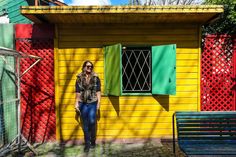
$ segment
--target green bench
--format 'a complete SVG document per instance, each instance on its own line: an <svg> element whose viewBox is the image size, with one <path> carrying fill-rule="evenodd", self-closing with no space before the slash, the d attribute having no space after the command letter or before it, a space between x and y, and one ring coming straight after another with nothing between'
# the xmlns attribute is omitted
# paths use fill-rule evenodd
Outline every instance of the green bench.
<svg viewBox="0 0 236 157"><path fill-rule="evenodd" d="M223 112L219 111L214 111L210 112L206 111L207 112L176 112L173 116L173 151L176 156L175 142L176 144L175 137L175 125L177 128L177 137L178 143L180 150L184 152L187 156L192 155L236 155L236 112L228 111Z"/></svg>

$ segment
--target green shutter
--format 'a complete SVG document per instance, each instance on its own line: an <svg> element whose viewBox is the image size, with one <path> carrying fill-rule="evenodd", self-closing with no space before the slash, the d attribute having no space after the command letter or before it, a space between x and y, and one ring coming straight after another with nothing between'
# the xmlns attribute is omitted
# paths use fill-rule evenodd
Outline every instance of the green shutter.
<svg viewBox="0 0 236 157"><path fill-rule="evenodd" d="M161 94L165 95L166 94L171 95L175 95L176 93L176 46L174 43L173 45L169 45L155 46L152 47L152 94Z"/></svg>
<svg viewBox="0 0 236 157"><path fill-rule="evenodd" d="M120 59L121 53L121 44L115 44L117 45L107 46L104 48L105 64L104 62L105 68L105 78L104 87L105 85L104 92L107 96L108 95L118 96L121 95L121 75L120 77L121 71Z"/></svg>

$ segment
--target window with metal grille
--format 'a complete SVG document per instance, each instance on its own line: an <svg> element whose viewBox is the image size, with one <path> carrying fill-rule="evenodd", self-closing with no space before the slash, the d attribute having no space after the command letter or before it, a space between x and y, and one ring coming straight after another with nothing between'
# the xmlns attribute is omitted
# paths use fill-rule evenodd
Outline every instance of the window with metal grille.
<svg viewBox="0 0 236 157"><path fill-rule="evenodd" d="M118 43L118 44L107 46L104 47L104 94L113 96L128 95L139 94L137 95L155 94L159 94L166 95L164 94L175 95L176 93L176 44L162 45L146 47L125 47Z"/></svg>
<svg viewBox="0 0 236 157"><path fill-rule="evenodd" d="M123 47L122 50L122 89L123 93L150 93L151 91L151 47Z"/></svg>

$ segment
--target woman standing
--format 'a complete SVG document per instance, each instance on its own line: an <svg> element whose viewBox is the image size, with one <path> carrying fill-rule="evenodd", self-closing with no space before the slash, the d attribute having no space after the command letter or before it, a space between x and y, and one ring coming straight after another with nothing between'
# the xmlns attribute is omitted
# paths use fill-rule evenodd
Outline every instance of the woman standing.
<svg viewBox="0 0 236 157"><path fill-rule="evenodd" d="M83 125L84 139L85 143L84 152L89 152L90 147L91 148L95 148L96 144L96 115L97 111L100 107L101 92L100 81L100 80L97 74L93 72L93 65L91 61L85 61L82 68L82 72L81 73L77 75L76 85L76 97L75 108L81 115Z"/></svg>

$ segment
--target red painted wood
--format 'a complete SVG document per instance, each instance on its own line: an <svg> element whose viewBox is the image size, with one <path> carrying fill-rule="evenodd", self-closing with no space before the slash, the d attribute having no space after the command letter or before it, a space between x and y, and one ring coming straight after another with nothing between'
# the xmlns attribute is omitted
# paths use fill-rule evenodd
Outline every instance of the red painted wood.
<svg viewBox="0 0 236 157"><path fill-rule="evenodd" d="M233 37L232 35L233 41L233 52L234 66L234 78L233 82L234 80L234 85L232 91L233 89L234 97L234 103L233 101L234 106L233 110L236 110L236 35L234 35Z"/></svg>
<svg viewBox="0 0 236 157"><path fill-rule="evenodd" d="M47 38L52 39L54 36L54 25L38 24L36 25L35 23L34 25L30 24L16 24L15 27L15 37L18 38L30 38L28 39L34 38L38 39L39 38Z"/></svg>
<svg viewBox="0 0 236 157"><path fill-rule="evenodd" d="M38 56L42 58L42 60L21 78L21 98L22 114L21 116L22 120L21 122L23 135L30 141L34 143L35 142L54 141L56 138L55 134L56 130L56 123L54 95L54 53L53 36L49 36L49 34L45 34L42 30L48 27L42 26L44 27L34 25L16 24L16 50L29 54ZM22 59L21 64L21 72L27 69L35 60L26 58L28 59ZM34 34L36 31L36 35Z"/></svg>
<svg viewBox="0 0 236 157"><path fill-rule="evenodd" d="M235 56L233 50L233 37L225 35L220 36L214 35L209 35L204 38L202 50L201 67L201 110L206 111L230 111L235 110L235 80L234 82L235 74Z"/></svg>

